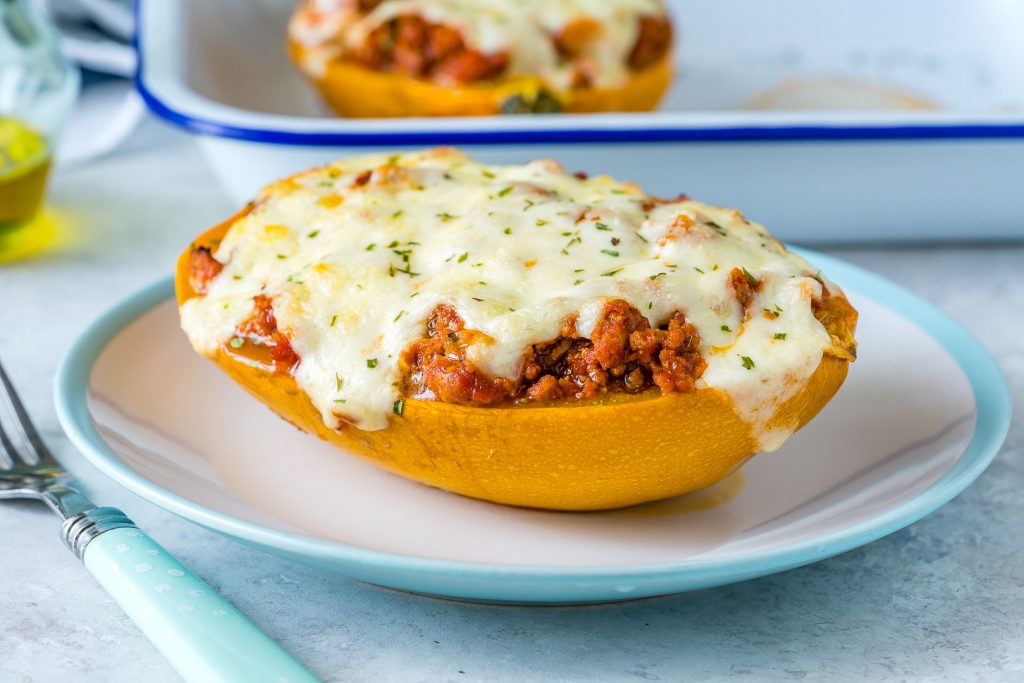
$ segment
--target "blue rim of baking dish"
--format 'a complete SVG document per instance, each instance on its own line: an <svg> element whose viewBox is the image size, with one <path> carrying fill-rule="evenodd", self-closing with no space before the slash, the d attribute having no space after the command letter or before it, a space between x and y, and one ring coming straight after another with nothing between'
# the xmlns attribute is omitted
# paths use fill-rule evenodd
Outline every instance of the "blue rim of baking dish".
<svg viewBox="0 0 1024 683"><path fill-rule="evenodd" d="M1011 419L1010 390L995 361L976 338L941 311L901 287L851 264L807 250L796 250L826 271L833 280L894 310L927 331L955 359L970 384L978 413L972 437L956 463L936 482L898 506L850 528L785 547L712 560L696 559L674 564L604 567L562 567L490 564L441 560L379 551L272 529L209 508L155 484L120 459L103 440L90 416L87 397L92 368L101 351L127 325L174 294L171 278L162 280L121 301L89 326L64 355L55 378L55 398L58 418L67 435L91 463L130 491L184 518L256 547L369 582L415 592L474 600L547 604L609 601L676 593L741 581L812 563L869 543L917 521L958 495L987 468L1005 440Z"/></svg>
<svg viewBox="0 0 1024 683"><path fill-rule="evenodd" d="M301 130L247 125L230 119L246 112L197 96L193 98L209 112L190 111L159 95L147 78L145 52L143 43L145 0L135 0L136 18L135 44L137 55L136 88L149 109L157 116L173 124L197 134L275 145L377 147L400 146L561 144L684 142L746 142L930 140L1024 139L1024 118L1009 116L956 117L953 121L918 113L897 123L883 117L873 121L862 115L847 122L814 123L814 117L787 116L790 123L764 123L756 125L738 125L682 123L664 126L594 125L602 120L602 115L577 115L520 117L482 117L457 128L413 130L342 130L345 120L324 118L323 127ZM497 129L465 130L466 126L512 118L531 122L529 127L511 126ZM549 126L558 119L578 122L575 127Z"/></svg>

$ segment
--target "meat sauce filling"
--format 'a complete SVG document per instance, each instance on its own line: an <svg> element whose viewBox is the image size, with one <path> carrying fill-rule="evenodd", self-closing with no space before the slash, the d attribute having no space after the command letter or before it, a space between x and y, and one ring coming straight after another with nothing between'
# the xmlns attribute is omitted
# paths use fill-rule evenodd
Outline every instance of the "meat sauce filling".
<svg viewBox="0 0 1024 683"><path fill-rule="evenodd" d="M609 391L638 392L655 385L664 394L689 392L707 367L698 350L701 339L695 328L677 311L663 327L652 328L646 318L626 301L615 299L607 303L589 339L578 336L574 321L568 321L558 338L530 347L525 354L521 376L515 380L490 376L476 368L466 357L466 347L485 335L478 331L467 330L457 312L448 305L437 306L427 323L427 336L409 345L402 355L401 366L405 379L404 393L411 396L430 397L443 402L487 405L512 401L547 401L565 398L582 399L592 398Z"/></svg>
<svg viewBox="0 0 1024 683"><path fill-rule="evenodd" d="M411 77L431 80L448 85L458 85L494 79L504 73L510 62L509 53L486 54L468 46L458 29L428 21L416 14L398 16L372 30L362 44L348 55L351 60L370 69L397 73ZM672 39L671 23L664 17L645 16L639 19L637 40L626 61L632 70L641 70L656 62L667 53ZM567 25L550 39L563 59L573 61L582 55L588 43L598 37L602 26L592 19L578 19ZM574 87L586 87L592 79L585 67L586 60L582 60L574 75Z"/></svg>
<svg viewBox="0 0 1024 683"><path fill-rule="evenodd" d="M292 347L286 335L279 329L273 311L272 298L260 294L253 298L253 314L236 328L234 335L225 347L225 351L233 355L242 357L248 361L257 363L266 369L283 374L291 373L301 360Z"/></svg>

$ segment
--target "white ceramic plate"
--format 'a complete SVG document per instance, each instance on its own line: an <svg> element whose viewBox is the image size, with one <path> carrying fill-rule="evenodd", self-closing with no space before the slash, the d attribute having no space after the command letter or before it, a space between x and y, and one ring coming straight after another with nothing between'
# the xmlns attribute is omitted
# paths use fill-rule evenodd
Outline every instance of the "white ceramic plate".
<svg viewBox="0 0 1024 683"><path fill-rule="evenodd" d="M505 507L469 499L407 481L345 454L281 421L191 350L179 328L169 282L161 282L116 307L83 335L62 363L57 388L58 413L68 434L92 462L136 493L192 520L272 552L367 581L402 589L468 599L543 603L611 600L676 592L744 579L815 561L869 541L908 524L955 496L987 466L1005 436L1010 414L1007 387L993 362L973 338L936 310L897 287L839 261L813 254L809 257L844 287L860 314L860 355L843 389L821 415L776 453L755 457L741 472L706 492L634 508L601 513L555 513Z"/></svg>
<svg viewBox="0 0 1024 683"><path fill-rule="evenodd" d="M1024 168L1024 3L1008 0L772 0L666 0L678 27L678 76L661 110L652 113L369 120L332 118L286 56L285 27L296 0L139 0L139 91L155 115L194 132L215 173L239 205L252 198L263 184L333 159L372 149L392 150L443 144L464 146L482 161L518 164L537 157L554 157L570 168L636 181L650 192L670 197L682 191L709 203L740 206L782 238L799 241L1024 237L1019 186ZM929 102L932 108L907 108L902 96ZM971 202L939 201L942 197L971 197Z"/></svg>

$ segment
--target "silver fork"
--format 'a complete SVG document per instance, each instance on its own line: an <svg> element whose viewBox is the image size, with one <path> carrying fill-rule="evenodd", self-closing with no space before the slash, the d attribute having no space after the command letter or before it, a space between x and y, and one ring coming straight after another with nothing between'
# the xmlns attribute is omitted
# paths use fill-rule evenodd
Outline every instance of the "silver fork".
<svg viewBox="0 0 1024 683"><path fill-rule="evenodd" d="M187 681L240 681L309 682L316 678L214 591L151 539L118 508L95 506L71 485L70 477L56 461L35 428L4 369L0 363L0 499L33 499L43 501L64 520L61 530L62 540Z"/></svg>

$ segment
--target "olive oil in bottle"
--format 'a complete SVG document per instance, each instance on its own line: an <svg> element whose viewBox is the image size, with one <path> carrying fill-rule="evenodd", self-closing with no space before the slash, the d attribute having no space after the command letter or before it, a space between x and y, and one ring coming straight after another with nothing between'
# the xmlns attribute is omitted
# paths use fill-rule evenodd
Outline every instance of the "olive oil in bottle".
<svg viewBox="0 0 1024 683"><path fill-rule="evenodd" d="M0 247L4 238L20 228L28 226L41 206L50 165L49 148L43 136L27 125L13 118L0 116Z"/></svg>

